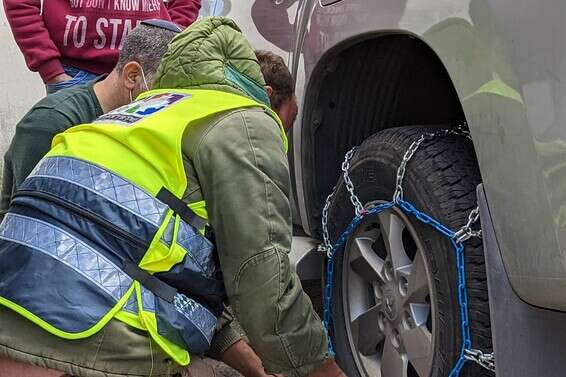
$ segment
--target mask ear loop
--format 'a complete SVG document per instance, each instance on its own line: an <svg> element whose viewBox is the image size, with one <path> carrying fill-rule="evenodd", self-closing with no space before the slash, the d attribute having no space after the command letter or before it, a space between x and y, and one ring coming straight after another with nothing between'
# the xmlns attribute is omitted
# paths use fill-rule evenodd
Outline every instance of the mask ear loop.
<svg viewBox="0 0 566 377"><path fill-rule="evenodd" d="M143 67L140 66L142 78L145 86L146 86L146 90L149 91L149 87L146 80L144 72ZM130 89L129 93L130 99L130 103L134 101L133 100L132 92Z"/></svg>
<svg viewBox="0 0 566 377"><path fill-rule="evenodd" d="M140 66L142 78L144 82L145 87L146 85L146 90L149 91L149 87L146 80L144 72L143 67Z"/></svg>

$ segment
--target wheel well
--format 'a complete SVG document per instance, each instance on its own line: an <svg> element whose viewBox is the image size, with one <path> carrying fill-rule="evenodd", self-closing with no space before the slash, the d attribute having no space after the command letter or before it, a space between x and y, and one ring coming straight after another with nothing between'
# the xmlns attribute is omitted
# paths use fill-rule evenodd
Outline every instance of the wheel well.
<svg viewBox="0 0 566 377"><path fill-rule="evenodd" d="M309 228L315 232L319 227L321 210L326 197L338 179L344 154L352 147L378 131L389 128L410 125L455 125L465 119L462 107L450 78L439 58L431 48L418 38L404 34L388 34L379 36L368 37L339 46L325 55L314 69L307 89L302 133L303 151L302 162L306 201L309 217Z"/></svg>

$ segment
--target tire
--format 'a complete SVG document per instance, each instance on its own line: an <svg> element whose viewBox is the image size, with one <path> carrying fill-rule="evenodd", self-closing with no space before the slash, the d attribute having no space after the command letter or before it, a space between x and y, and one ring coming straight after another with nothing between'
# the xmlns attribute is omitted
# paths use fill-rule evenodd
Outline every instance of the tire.
<svg viewBox="0 0 566 377"><path fill-rule="evenodd" d="M460 318L456 286L457 278L455 252L449 241L432 228L401 212L390 211L363 223L336 258L335 263L332 315L333 319L332 337L339 364L348 376L373 377L447 377L461 352ZM453 230L459 229L466 223L469 212L477 205L475 190L481 179L472 143L462 136L446 136L423 143L408 164L403 184L405 199ZM367 139L359 148L351 162L350 173L356 193L364 205L392 199L398 167L406 150L424 132L431 132L429 127L403 127L381 131ZM465 245L465 261L472 340L472 347L488 352L492 350L487 284L481 239L469 239ZM342 176L338 181L329 211L329 230L331 239L335 241L355 215ZM397 372L391 366L392 344L411 361ZM488 377L494 374L468 361L460 376ZM410 260L412 271L426 271L409 276L393 261L403 258ZM393 233L393 222L398 223L400 218L402 225L398 242L385 233L388 226ZM381 259L370 256L374 268L367 272L367 258L360 258L362 249L369 250ZM406 258L396 256L399 252L392 251L400 241ZM429 316L421 315L412 308L425 308L429 307ZM416 345L429 338L431 343L420 351ZM375 347L375 356L372 348L382 335L388 332L389 336ZM407 294L414 300L422 300L415 307L408 303ZM409 334L409 329L418 329L419 338ZM381 274L375 275L376 266L383 266ZM389 266L392 276L389 282L386 272ZM426 276L426 289L422 288L423 284L422 276ZM367 356L362 358L360 348Z"/></svg>

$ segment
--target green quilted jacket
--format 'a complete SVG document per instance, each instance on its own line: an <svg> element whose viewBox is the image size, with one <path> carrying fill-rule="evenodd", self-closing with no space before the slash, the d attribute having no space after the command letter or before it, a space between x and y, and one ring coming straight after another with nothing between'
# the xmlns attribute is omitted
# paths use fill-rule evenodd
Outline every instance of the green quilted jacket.
<svg viewBox="0 0 566 377"><path fill-rule="evenodd" d="M267 371L271 373L282 373L287 376L306 376L321 364L327 356L327 339L322 325L289 262L292 231L289 198L290 183L288 164L278 125L270 115L260 107L233 111L201 122L188 128L182 141L189 184L184 200L189 201L205 198L210 222L214 230L220 262L230 303L235 315L248 337L251 345L260 356ZM215 17L202 19L177 36L172 42L155 77L153 88L198 88L215 89L247 96L265 104L269 104L262 75L252 48L233 21L225 18ZM219 330L213 346L220 352L239 338L229 324Z"/></svg>

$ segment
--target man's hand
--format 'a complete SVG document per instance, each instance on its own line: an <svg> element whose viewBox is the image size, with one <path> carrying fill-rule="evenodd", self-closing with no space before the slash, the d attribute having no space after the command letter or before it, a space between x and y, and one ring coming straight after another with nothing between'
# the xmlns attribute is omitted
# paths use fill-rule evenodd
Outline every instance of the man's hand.
<svg viewBox="0 0 566 377"><path fill-rule="evenodd" d="M66 81L67 81L73 78L72 77L65 73L58 75L53 78L47 82L45 83L48 84L55 84Z"/></svg>
<svg viewBox="0 0 566 377"><path fill-rule="evenodd" d="M307 377L346 377L345 373L344 373L336 363L334 359L327 359L322 365Z"/></svg>
<svg viewBox="0 0 566 377"><path fill-rule="evenodd" d="M265 371L262 362L253 349L243 340L239 340L227 349L221 356L221 361L240 372L245 377L265 377L269 376Z"/></svg>

